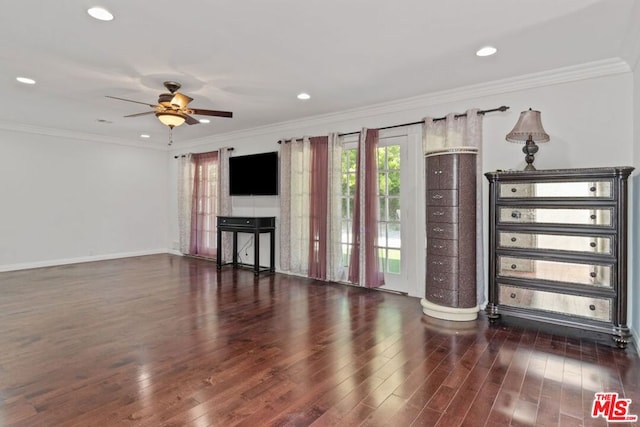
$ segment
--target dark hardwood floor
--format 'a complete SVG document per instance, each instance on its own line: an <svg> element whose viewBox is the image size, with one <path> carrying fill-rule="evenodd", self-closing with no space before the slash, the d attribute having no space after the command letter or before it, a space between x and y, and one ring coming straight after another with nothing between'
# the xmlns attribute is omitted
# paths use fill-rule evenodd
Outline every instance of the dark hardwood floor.
<svg viewBox="0 0 640 427"><path fill-rule="evenodd" d="M594 392L612 391L632 400L629 412L640 415L640 361L634 349L621 350L599 342L515 326L489 325L483 315L477 322L452 323L424 317L418 299L342 285L330 284L278 274L254 277L252 272L227 268L217 274L214 263L168 255L151 256L4 273L0 273L0 426L323 426L327 425L408 426L471 426L528 425L551 426L607 425L603 418L590 418Z"/></svg>

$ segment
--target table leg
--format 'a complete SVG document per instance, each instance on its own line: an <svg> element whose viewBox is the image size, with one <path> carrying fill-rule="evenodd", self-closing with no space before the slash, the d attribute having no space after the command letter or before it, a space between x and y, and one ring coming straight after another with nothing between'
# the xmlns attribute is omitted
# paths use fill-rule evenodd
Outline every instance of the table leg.
<svg viewBox="0 0 640 427"><path fill-rule="evenodd" d="M261 233L258 232L254 233L255 238L254 241L254 275L258 277L260 269L259 252L259 248L260 234Z"/></svg>

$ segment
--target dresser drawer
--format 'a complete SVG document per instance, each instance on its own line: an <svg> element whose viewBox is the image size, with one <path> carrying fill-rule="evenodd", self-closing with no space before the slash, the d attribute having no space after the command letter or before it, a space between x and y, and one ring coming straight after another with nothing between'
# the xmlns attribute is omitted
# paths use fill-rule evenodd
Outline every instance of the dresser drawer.
<svg viewBox="0 0 640 427"><path fill-rule="evenodd" d="M428 190L426 197L427 198L426 203L429 206L458 206L458 190Z"/></svg>
<svg viewBox="0 0 640 427"><path fill-rule="evenodd" d="M458 258L456 257L444 256L432 255L427 257L426 267L428 272L435 272L440 273L453 272L458 270Z"/></svg>
<svg viewBox="0 0 640 427"><path fill-rule="evenodd" d="M458 207L434 206L427 206L427 222L452 223L458 223Z"/></svg>
<svg viewBox="0 0 640 427"><path fill-rule="evenodd" d="M519 207L508 207L500 206L497 211L497 219L499 223L512 224L553 224L576 225L587 225L607 227L612 227L613 208L549 208Z"/></svg>
<svg viewBox="0 0 640 427"><path fill-rule="evenodd" d="M458 254L458 240L436 239L431 238L427 242L427 253L430 255L439 255L452 257L456 257Z"/></svg>
<svg viewBox="0 0 640 427"><path fill-rule="evenodd" d="M435 155L426 158L426 183L428 189L458 189L458 169L459 157L454 155Z"/></svg>
<svg viewBox="0 0 640 427"><path fill-rule="evenodd" d="M613 246L612 237L565 235L559 234L512 232L498 231L498 248L540 249L549 250L568 251L582 253L589 253L611 255Z"/></svg>
<svg viewBox="0 0 640 427"><path fill-rule="evenodd" d="M431 222L428 226L427 231L427 238L453 239L458 239L458 225L453 223L435 223Z"/></svg>
<svg viewBox="0 0 640 427"><path fill-rule="evenodd" d="M535 198L539 199L550 198L597 198L610 199L613 197L612 188L612 182L608 180L590 182L586 181L573 182L544 182L540 183L520 182L499 183L499 197L511 199L524 198Z"/></svg>
<svg viewBox="0 0 640 427"><path fill-rule="evenodd" d="M426 299L433 303L445 306L456 307L458 303L458 295L457 291L452 290L433 286L426 286Z"/></svg>
<svg viewBox="0 0 640 427"><path fill-rule="evenodd" d="M434 287L452 290L458 290L458 278L456 273L449 271L450 272L428 270L426 276L426 285L427 289Z"/></svg>
<svg viewBox="0 0 640 427"><path fill-rule="evenodd" d="M522 278L588 285L599 287L611 288L613 282L611 265L593 264L543 260L504 256L498 256L498 276L509 277Z"/></svg>
<svg viewBox="0 0 640 427"><path fill-rule="evenodd" d="M499 283L499 304L526 309L531 309L562 314L563 315L578 316L603 321L611 321L612 317L611 308L611 300L607 298L599 298L557 293L516 287Z"/></svg>

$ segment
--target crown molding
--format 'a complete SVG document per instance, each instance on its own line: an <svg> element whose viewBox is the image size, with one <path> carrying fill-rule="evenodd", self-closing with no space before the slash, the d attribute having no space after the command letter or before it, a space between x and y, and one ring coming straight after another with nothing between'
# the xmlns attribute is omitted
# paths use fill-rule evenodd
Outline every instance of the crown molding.
<svg viewBox="0 0 640 427"><path fill-rule="evenodd" d="M336 122L358 119L362 119L424 108L448 103L534 88L632 72L631 66L620 57L607 59L504 79L447 90L434 92L408 98L330 113L292 120L236 131L218 134L180 142L170 147L164 146L152 146L124 139L93 134L0 121L0 129L5 130L87 141L115 144L162 151L173 152L201 146L222 145L231 140L255 138L267 134L274 134L280 137L297 137L310 127L335 126ZM335 129L335 131L349 131L353 129Z"/></svg>
<svg viewBox="0 0 640 427"><path fill-rule="evenodd" d="M617 57L578 65L559 68L551 70L527 74L515 77L425 94L413 97L320 115L276 123L244 130L214 135L207 137L180 142L179 149L198 147L203 145L222 144L231 140L257 137L267 133L279 134L283 137L300 136L290 134L299 129L303 134L305 128L330 125L347 120L367 118L417 109L464 100L541 87L631 72L630 64ZM340 129L334 131L346 131Z"/></svg>
<svg viewBox="0 0 640 427"><path fill-rule="evenodd" d="M61 129L42 127L12 122L0 121L0 130L41 135L66 139L113 144L139 148L163 151L167 151L166 147L153 146L146 144L127 140L119 138Z"/></svg>

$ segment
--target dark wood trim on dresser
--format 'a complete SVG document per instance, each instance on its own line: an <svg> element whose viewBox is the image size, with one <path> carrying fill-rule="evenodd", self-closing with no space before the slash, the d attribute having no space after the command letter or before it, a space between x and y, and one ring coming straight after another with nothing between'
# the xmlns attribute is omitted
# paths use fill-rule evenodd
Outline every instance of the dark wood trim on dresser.
<svg viewBox="0 0 640 427"><path fill-rule="evenodd" d="M619 348L626 348L631 336L627 323L627 257L628 197L627 181L633 167L602 168L492 172L484 174L490 182L489 202L489 287L486 311L488 318L495 322L503 314L530 320L571 327L593 332L610 334Z"/></svg>

